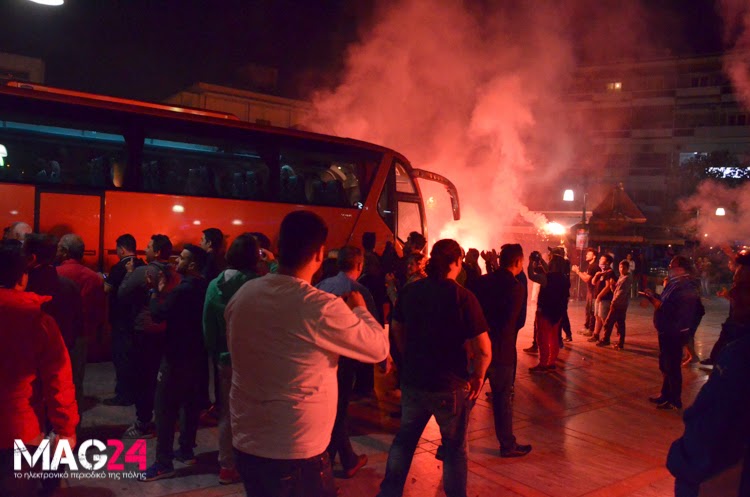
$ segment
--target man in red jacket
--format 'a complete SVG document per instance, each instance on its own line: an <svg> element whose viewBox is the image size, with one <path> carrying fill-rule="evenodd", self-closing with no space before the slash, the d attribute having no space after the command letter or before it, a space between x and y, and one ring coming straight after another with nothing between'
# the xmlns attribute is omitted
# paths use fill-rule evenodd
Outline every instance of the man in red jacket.
<svg viewBox="0 0 750 497"><path fill-rule="evenodd" d="M44 418L45 414L57 436L68 440L73 448L76 441L75 429L79 419L69 357L59 329L53 318L41 310L41 304L51 299L21 290L26 263L20 244L6 241L0 244L0 314L2 318L0 329L0 340L2 355L0 362L0 430L0 494L19 496L33 495L39 480L18 478L13 475L14 440L20 439L28 450L34 451L44 437Z"/></svg>

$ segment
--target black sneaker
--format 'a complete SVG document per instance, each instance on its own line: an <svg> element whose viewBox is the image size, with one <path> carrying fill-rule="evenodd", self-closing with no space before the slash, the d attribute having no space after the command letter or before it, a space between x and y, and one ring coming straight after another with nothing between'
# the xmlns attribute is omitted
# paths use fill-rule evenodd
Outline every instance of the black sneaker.
<svg viewBox="0 0 750 497"><path fill-rule="evenodd" d="M572 336L568 336L563 339L564 342L571 342L573 341Z"/></svg>
<svg viewBox="0 0 750 497"><path fill-rule="evenodd" d="M677 410L681 408L681 406L678 406L668 401L664 401L664 402L657 405L656 408L662 410Z"/></svg>
<svg viewBox="0 0 750 497"><path fill-rule="evenodd" d="M598 347L606 347L611 345L612 344L608 341L600 341L596 343L597 348Z"/></svg>
<svg viewBox="0 0 750 497"><path fill-rule="evenodd" d="M445 457L445 449L443 445L440 445L437 449L435 455L435 459L439 460L440 461L444 461Z"/></svg>
<svg viewBox="0 0 750 497"><path fill-rule="evenodd" d="M143 423L136 421L126 430L122 436L123 439L149 439L155 437L155 427L153 423Z"/></svg>
<svg viewBox="0 0 750 497"><path fill-rule="evenodd" d="M666 400L664 397L660 396L656 397L650 397L648 398L649 402L656 404L661 404L665 402Z"/></svg>
<svg viewBox="0 0 750 497"><path fill-rule="evenodd" d="M500 457L507 458L522 457L530 453L532 449L532 445L526 445L516 444L509 448L500 448Z"/></svg>
<svg viewBox="0 0 750 497"><path fill-rule="evenodd" d="M587 341L591 343L595 343L599 341L599 337L597 336L592 336L592 337L587 340Z"/></svg>
<svg viewBox="0 0 750 497"><path fill-rule="evenodd" d="M538 346L531 346L531 347L523 349L523 351L527 353L534 354L538 353Z"/></svg>
<svg viewBox="0 0 750 497"><path fill-rule="evenodd" d="M187 450L179 449L174 452L174 459L186 465L194 465L198 462L192 450Z"/></svg>

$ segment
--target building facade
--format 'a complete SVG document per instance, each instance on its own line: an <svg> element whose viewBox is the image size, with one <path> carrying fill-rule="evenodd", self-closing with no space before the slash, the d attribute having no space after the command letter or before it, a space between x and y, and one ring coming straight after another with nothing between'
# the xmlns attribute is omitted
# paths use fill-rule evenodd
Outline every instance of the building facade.
<svg viewBox="0 0 750 497"><path fill-rule="evenodd" d="M652 223L667 222L676 209L676 199L688 193L685 178L688 163L700 154L724 151L746 164L750 158L750 113L739 100L724 70L728 55L661 59L583 67L578 69L568 95L568 113L588 143L579 162L585 166L570 173L574 177L590 176L592 168L599 172L596 181L612 184L623 183L625 189Z"/></svg>
<svg viewBox="0 0 750 497"><path fill-rule="evenodd" d="M259 124L291 128L299 128L312 111L312 107L308 102L224 86L199 82L184 90L167 98L165 103L181 106L212 110L230 113L245 121Z"/></svg>
<svg viewBox="0 0 750 497"><path fill-rule="evenodd" d="M45 63L40 59L13 54L5 53L0 52L0 81L7 80L19 80L42 84L44 83L45 73Z"/></svg>

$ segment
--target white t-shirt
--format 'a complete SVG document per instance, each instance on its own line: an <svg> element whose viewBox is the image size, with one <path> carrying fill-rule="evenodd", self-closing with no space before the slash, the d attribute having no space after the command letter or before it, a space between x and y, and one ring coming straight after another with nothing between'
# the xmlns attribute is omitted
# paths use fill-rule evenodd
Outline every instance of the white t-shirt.
<svg viewBox="0 0 750 497"><path fill-rule="evenodd" d="M248 454L271 459L303 459L321 454L328 446L336 414L338 390L336 374L339 356L343 355L360 361L375 363L387 358L389 344L386 332L365 308L350 309L342 299L315 288L303 280L285 275L270 274L246 282L230 300L225 311L228 345L233 367L230 407L234 447Z"/></svg>

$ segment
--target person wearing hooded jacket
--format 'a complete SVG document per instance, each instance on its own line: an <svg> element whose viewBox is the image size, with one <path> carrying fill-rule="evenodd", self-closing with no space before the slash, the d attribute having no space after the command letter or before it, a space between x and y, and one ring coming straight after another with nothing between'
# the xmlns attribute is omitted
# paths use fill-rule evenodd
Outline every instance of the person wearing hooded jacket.
<svg viewBox="0 0 750 497"><path fill-rule="evenodd" d="M203 319L204 342L207 350L214 363L218 365L219 381L219 402L222 407L219 413L218 429L219 433L219 462L220 466L219 481L222 485L240 482L240 476L235 467L232 442L232 433L230 421L229 402L232 374L231 359L228 350L224 312L228 302L244 283L259 276L256 271L260 256L260 247L255 237L249 233L245 233L235 238L226 255L228 268L211 281L208 287L204 306Z"/></svg>
<svg viewBox="0 0 750 497"><path fill-rule="evenodd" d="M76 444L76 428L79 418L72 376L71 364L61 333L54 319L42 310L42 306L53 298L22 291L26 284L23 280L26 263L20 243L0 242L0 314L2 321L0 328L0 340L3 345L3 359L0 366L0 431L0 495L26 496L35 494L40 480L15 477L11 470L17 447L15 440L21 440L32 455L43 439L45 428L44 418L45 413L57 438L51 441L52 447L60 439L66 439L73 448Z"/></svg>

